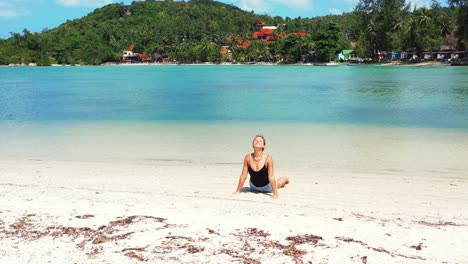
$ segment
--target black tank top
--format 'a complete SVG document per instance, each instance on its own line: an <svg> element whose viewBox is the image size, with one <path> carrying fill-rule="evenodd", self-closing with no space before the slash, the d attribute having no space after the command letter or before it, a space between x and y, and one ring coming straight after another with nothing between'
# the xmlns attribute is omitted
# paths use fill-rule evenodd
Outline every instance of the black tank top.
<svg viewBox="0 0 468 264"><path fill-rule="evenodd" d="M263 187L269 184L268 174L268 170L265 164L259 171L255 171L252 169L250 164L249 163L248 169L250 176L250 180L254 186L259 187Z"/></svg>

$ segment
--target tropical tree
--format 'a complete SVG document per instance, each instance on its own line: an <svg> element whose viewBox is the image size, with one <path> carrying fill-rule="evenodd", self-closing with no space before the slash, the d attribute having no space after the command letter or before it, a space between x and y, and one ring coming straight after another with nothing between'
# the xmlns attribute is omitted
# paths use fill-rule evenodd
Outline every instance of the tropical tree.
<svg viewBox="0 0 468 264"><path fill-rule="evenodd" d="M42 65L57 63L68 64L80 63L93 64L110 61L118 61L122 53L129 45L134 44L134 52L150 54L154 57L163 56L165 60L177 60L182 62L207 61L215 62L220 60L220 48L230 38L234 61L241 62L270 58L298 61L306 59L313 49L322 60L328 60L351 42L356 45L353 49L361 55L371 56L379 51L394 49L416 48L421 51L434 48L442 42L458 42L458 48L467 48L467 0L449 0L451 8L442 7L434 0L432 6L425 11L418 9L410 10L404 0L360 0L354 12L313 18L283 18L243 11L235 6L209 0L174 1L170 0L158 1L151 1L133 1L131 5L111 4L97 9L84 17L66 22L54 29L46 29L39 33L33 33L26 29L19 33L12 32L8 39L0 41L0 64L35 62ZM270 38L274 43L254 43L253 34L256 25L260 20L278 27ZM252 47L247 49L237 43L238 39L245 43L253 43ZM306 38L294 34L298 31L308 32ZM337 28L331 29L332 23Z"/></svg>
<svg viewBox="0 0 468 264"><path fill-rule="evenodd" d="M361 33L367 41L366 45L368 50L373 50L374 55L379 51L395 49L395 39L399 37L403 29L399 24L403 20L405 20L409 12L410 5L404 2L406 0L360 0L355 9L355 11L358 15L358 23L359 27L365 29Z"/></svg>
<svg viewBox="0 0 468 264"><path fill-rule="evenodd" d="M448 2L451 6L459 8L458 9L457 23L457 27L456 36L458 37L459 41L458 43L460 48L467 50L468 50L468 0L448 0Z"/></svg>
<svg viewBox="0 0 468 264"><path fill-rule="evenodd" d="M256 62L258 61L265 56L267 52L268 54L268 48L265 42L257 40L253 40L247 50L246 49L247 61L249 62L254 61L252 62Z"/></svg>
<svg viewBox="0 0 468 264"><path fill-rule="evenodd" d="M339 53L343 49L347 48L347 44L345 43L344 38L342 34L339 29L338 25L335 23L330 23L327 30L321 32L315 41L316 54L317 58L321 61L328 61L332 60L335 54Z"/></svg>
<svg viewBox="0 0 468 264"><path fill-rule="evenodd" d="M416 52L421 59L423 50L428 50L432 51L433 47L441 43L437 41L439 36L434 29L434 25L433 20L427 8L419 8L413 12L409 20L409 26L406 35L407 40L406 45L408 49L416 51Z"/></svg>

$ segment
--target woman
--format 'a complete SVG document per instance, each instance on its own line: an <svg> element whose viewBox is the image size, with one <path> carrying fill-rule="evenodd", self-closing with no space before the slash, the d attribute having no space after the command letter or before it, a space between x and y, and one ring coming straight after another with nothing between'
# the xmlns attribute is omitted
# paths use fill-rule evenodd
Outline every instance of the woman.
<svg viewBox="0 0 468 264"><path fill-rule="evenodd" d="M273 193L273 198L279 198L277 189L284 187L290 181L285 177L281 177L276 180L274 174L273 160L270 156L263 153L266 143L264 136L261 134L257 134L253 141L253 146L254 152L246 155L244 159L242 172L239 179L239 183L235 194L239 194L241 191L247 177L248 172L250 175L250 191L254 192Z"/></svg>

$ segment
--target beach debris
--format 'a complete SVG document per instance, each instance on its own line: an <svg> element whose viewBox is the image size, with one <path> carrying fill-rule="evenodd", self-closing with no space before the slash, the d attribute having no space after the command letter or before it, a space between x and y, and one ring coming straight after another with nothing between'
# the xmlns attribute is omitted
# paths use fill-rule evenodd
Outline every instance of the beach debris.
<svg viewBox="0 0 468 264"><path fill-rule="evenodd" d="M97 246L99 247L93 247L91 251L85 254L91 258L95 258L98 255L103 251L103 247L101 246Z"/></svg>
<svg viewBox="0 0 468 264"><path fill-rule="evenodd" d="M357 213L352 213L352 216L353 214L356 218L368 221L374 221L378 220L378 219L374 217L361 214Z"/></svg>
<svg viewBox="0 0 468 264"><path fill-rule="evenodd" d="M91 242L94 244L98 244L107 242L111 240L111 239L104 235L101 235L97 237Z"/></svg>
<svg viewBox="0 0 468 264"><path fill-rule="evenodd" d="M269 233L259 229L255 228L248 228L243 232L245 236L263 237L267 237L271 235Z"/></svg>
<svg viewBox="0 0 468 264"><path fill-rule="evenodd" d="M415 223L427 226L434 227L451 226L455 226L457 227L464 226L464 225L453 223L455 222L444 222L440 221L436 223L432 222L429 222L421 220L422 221L415 221Z"/></svg>
<svg viewBox="0 0 468 264"><path fill-rule="evenodd" d="M422 250L423 244L421 241L418 245L413 245L409 247L412 248L416 250Z"/></svg>
<svg viewBox="0 0 468 264"><path fill-rule="evenodd" d="M211 234L220 235L220 234L212 229L208 228L207 229L210 235Z"/></svg>
<svg viewBox="0 0 468 264"><path fill-rule="evenodd" d="M223 253L242 263L261 263L259 256L267 254L289 257L295 263L308 263L302 258L310 252L310 248L300 248L298 247L307 244L315 246L322 237L310 234L295 235L286 237L287 243L283 244L277 240L271 239L270 233L258 228L251 228L239 229L230 235L208 228L193 237L180 234L180 229L187 226L169 224L165 218L138 215L121 217L95 228L89 227L76 227L59 225L41 226L42 222L37 220L42 218L35 215L26 215L8 226L0 225L0 233L1 237L7 237L30 241L48 237L55 239L60 238L60 242L75 243L77 250L83 250L88 258L97 258L111 248L118 247L112 251L121 254L136 261L168 260L180 257L186 254L198 254L208 250ZM134 228L145 226L145 233L150 225L151 232L170 228L166 234L154 248L147 249L151 245L131 247L132 236L141 232ZM231 235L238 242L223 243L213 247L213 242L220 241ZM86 214L74 216L79 219L89 219L95 215ZM120 245L124 246L119 250Z"/></svg>
<svg viewBox="0 0 468 264"><path fill-rule="evenodd" d="M391 257L396 257L396 256L405 258L409 259L413 259L426 260L426 259L419 256L410 256L402 254L396 252L392 252L381 247L378 247L380 248L370 246L362 241L347 237L335 237L335 239L346 242L351 243L356 243L361 245L367 248L368 249L378 252L387 254L393 256Z"/></svg>
<svg viewBox="0 0 468 264"><path fill-rule="evenodd" d="M367 256L363 256L362 258L361 256L361 260L363 264L367 264Z"/></svg>
<svg viewBox="0 0 468 264"><path fill-rule="evenodd" d="M124 255L130 258L134 258L140 261L148 261L148 259L144 257L143 256L138 254L133 251L131 251L124 254Z"/></svg>
<svg viewBox="0 0 468 264"><path fill-rule="evenodd" d="M173 240L186 240L191 242L195 241L192 238L183 236L166 236L166 239Z"/></svg>
<svg viewBox="0 0 468 264"><path fill-rule="evenodd" d="M303 250L297 249L295 245L291 245L283 249L283 254L292 257L296 264L297 263L302 263L302 261L300 261L300 257L301 257L307 253L305 250Z"/></svg>
<svg viewBox="0 0 468 264"><path fill-rule="evenodd" d="M148 246L144 247L141 247L127 248L122 249L121 252L130 251L145 251Z"/></svg>
<svg viewBox="0 0 468 264"><path fill-rule="evenodd" d="M223 254L229 255L235 259L238 259L243 261L242 263L256 264L260 264L262 263L258 260L248 256L236 250L235 250L224 248L219 251Z"/></svg>
<svg viewBox="0 0 468 264"><path fill-rule="evenodd" d="M333 218L333 219L338 221L342 221L344 220L340 217L338 218Z"/></svg>
<svg viewBox="0 0 468 264"><path fill-rule="evenodd" d="M275 239L268 231L253 227L238 229L230 233L226 233L217 229L206 228L192 229L186 225L179 225L168 223L167 219L153 216L135 215L118 217L100 225L93 226L95 221L81 221L91 227L78 227L55 224L51 225L49 221L44 221L48 217L43 215L28 214L10 222L0 221L0 239L15 239L18 243L38 240L44 238L52 239L58 243L71 243L86 257L99 259L111 253L118 254L132 262L140 261L144 262L161 263L173 261L183 262L190 258L201 262L206 261L206 256L216 256L229 262L250 263L261 263L265 261L264 256L277 256L279 262L290 263L309 263L316 260L317 256L314 252L317 248L324 249L331 246L324 243L323 237L308 233L302 234L293 234ZM374 252L407 259L426 260L418 255L405 254L374 245L370 245L363 241L348 237L336 236L336 240L346 243L352 243ZM419 251L425 248L423 239L418 245L407 245L407 250L413 249ZM368 264L367 256L357 255L355 261ZM78 219L92 219L95 215L86 214L74 216ZM141 235L152 241L142 245L139 239ZM457 225L451 222L440 222L435 224Z"/></svg>
<svg viewBox="0 0 468 264"><path fill-rule="evenodd" d="M205 248L201 246L199 246L189 245L187 248L187 252L191 254L197 253L205 250Z"/></svg>
<svg viewBox="0 0 468 264"><path fill-rule="evenodd" d="M74 218L83 219L87 219L92 218L95 216L91 214L86 214L84 215L78 215Z"/></svg>
<svg viewBox="0 0 468 264"><path fill-rule="evenodd" d="M310 243L315 245L319 242L317 241L324 239L320 236L318 236L309 234L305 234L303 235L289 236L285 239L289 241L290 241L294 244L299 244Z"/></svg>
<svg viewBox="0 0 468 264"><path fill-rule="evenodd" d="M162 241L160 245L154 248L153 252L165 255L172 252L183 249L188 253L193 254L201 252L205 250L205 247L193 244L197 242L194 238L184 236L174 235L166 236L164 241Z"/></svg>

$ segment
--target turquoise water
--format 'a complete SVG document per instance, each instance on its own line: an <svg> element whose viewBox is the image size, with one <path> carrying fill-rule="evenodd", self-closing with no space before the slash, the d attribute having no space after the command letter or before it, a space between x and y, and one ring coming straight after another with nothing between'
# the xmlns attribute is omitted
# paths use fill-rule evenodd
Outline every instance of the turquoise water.
<svg viewBox="0 0 468 264"><path fill-rule="evenodd" d="M363 125L468 129L468 67L376 67L368 66L358 67L268 66L105 66L99 67L18 67L0 68L0 123L46 122L126 122L130 121L145 122L185 121L192 122L259 122L276 123L280 122Z"/></svg>

